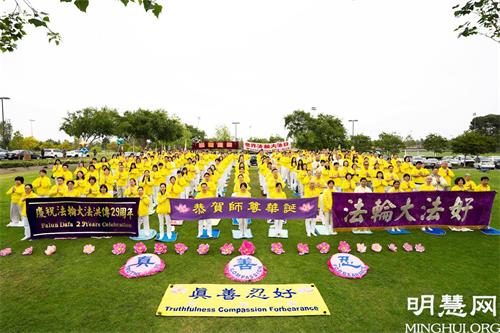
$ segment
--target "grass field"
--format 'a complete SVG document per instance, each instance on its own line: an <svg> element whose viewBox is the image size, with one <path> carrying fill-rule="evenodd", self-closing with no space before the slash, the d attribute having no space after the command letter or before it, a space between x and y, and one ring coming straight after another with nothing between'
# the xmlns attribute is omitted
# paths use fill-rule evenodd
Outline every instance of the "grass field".
<svg viewBox="0 0 500 333"><path fill-rule="evenodd" d="M272 239L267 238L268 224L258 219L251 226L257 251L256 255L268 267L268 276L260 283L315 283L329 308L332 316L324 317L191 318L180 317L170 318L154 316L156 309L169 283L233 283L223 275L223 267L230 259L220 254L218 248L226 242L233 242L236 249L242 242L232 240L230 220L221 220L221 238L209 241L211 248L208 256L199 256L195 250L201 242L196 239L197 224L188 222L178 228L180 240L190 248L183 256L176 255L171 244L167 254L163 255L166 265L165 272L147 278L127 280L118 274L118 270L132 253L133 242L127 238L99 239L18 241L23 237L23 228L7 228L10 199L1 194L0 202L0 247L13 247L14 254L0 259L0 332L108 331L224 332L404 332L405 323L450 322L496 322L491 314L480 314L463 318L422 315L418 317L406 309L407 297L434 294L437 300L436 313L443 294L463 294L466 313L471 311L472 295L500 295L500 238L488 237L477 232L462 233L449 231L445 237L430 236L417 230L406 236L393 236L380 231L370 235L355 235L351 233L342 233L336 236L306 237L303 221L289 221L286 225L291 238L282 241L286 253L278 257L269 251ZM320 254L315 248L316 244L327 240L335 249L340 240L345 240L355 247L356 242L372 243L379 242L385 247L382 253L365 253L358 256L371 267L366 277L357 281L338 278L330 273L326 264L328 256ZM422 242L428 250L424 253L389 252L386 247L392 241L400 246L407 241L413 243ZM127 255L115 256L111 254L112 243L124 241L128 246ZM304 256L297 256L296 245L299 241L310 244L311 254ZM0 175L0 192L4 193L11 184L14 175ZM500 227L500 202L497 196L491 226ZM252 195L258 196L258 173L254 168L251 172ZM488 172L494 189L500 189L500 171ZM57 244L57 253L49 258L42 251L51 243ZM95 245L97 250L89 256L82 254L83 245L88 243ZM35 246L33 256L23 257L19 252L31 245ZM28 181L36 177L36 171L23 174ZM473 170L468 170L476 180L483 173ZM157 229L157 218L152 216L152 226ZM154 241L147 241L148 249L153 247ZM459 176L467 170L457 170Z"/></svg>

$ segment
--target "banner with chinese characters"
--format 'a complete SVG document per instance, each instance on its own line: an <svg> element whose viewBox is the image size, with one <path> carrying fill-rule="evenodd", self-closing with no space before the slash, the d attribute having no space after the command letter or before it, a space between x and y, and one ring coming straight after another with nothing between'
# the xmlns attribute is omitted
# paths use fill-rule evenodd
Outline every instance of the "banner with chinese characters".
<svg viewBox="0 0 500 333"><path fill-rule="evenodd" d="M482 228L489 226L493 203L496 192L459 192L437 191L434 192L371 193L333 193L333 224L335 229L364 228L416 227L429 226L448 226Z"/></svg>
<svg viewBox="0 0 500 333"><path fill-rule="evenodd" d="M212 150L213 149L238 149L239 147L239 142L237 141L204 141L200 142L193 142L192 145L192 150L208 149Z"/></svg>
<svg viewBox="0 0 500 333"><path fill-rule="evenodd" d="M33 239L42 238L75 237L108 236L138 236L138 198L69 198L34 198L26 200L27 206L27 215Z"/></svg>
<svg viewBox="0 0 500 333"><path fill-rule="evenodd" d="M311 284L278 284L268 285L260 284L256 285L234 284L175 284L168 287L155 314L162 316L236 317L287 316L293 316L330 315L329 310L315 285Z"/></svg>
<svg viewBox="0 0 500 333"><path fill-rule="evenodd" d="M244 142L243 149L253 151L257 151L261 150L265 151L280 150L278 151L291 149L291 145L289 141L282 141L284 142L266 143Z"/></svg>
<svg viewBox="0 0 500 333"><path fill-rule="evenodd" d="M317 216L318 212L318 198L286 199L246 198L239 198L233 197L221 198L213 197L215 198L195 199L170 199L171 208L171 218L174 220L192 220L209 219L232 218L244 218L275 219L283 220L292 219L303 219Z"/></svg>

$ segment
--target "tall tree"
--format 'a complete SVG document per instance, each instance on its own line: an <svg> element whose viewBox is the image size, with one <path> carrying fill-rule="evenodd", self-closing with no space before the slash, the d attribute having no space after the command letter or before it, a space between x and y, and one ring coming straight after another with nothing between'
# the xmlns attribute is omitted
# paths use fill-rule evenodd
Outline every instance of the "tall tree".
<svg viewBox="0 0 500 333"><path fill-rule="evenodd" d="M72 112L68 112L61 125L60 129L70 136L77 138L86 142L90 145L96 140L109 136L116 135L118 131L118 125L120 121L120 116L116 110L105 107L100 109L92 108L87 108Z"/></svg>
<svg viewBox="0 0 500 333"><path fill-rule="evenodd" d="M0 18L0 51L5 52L11 52L15 50L19 41L27 35L26 26L45 29L47 36L49 42L53 42L58 46L62 38L60 33L53 31L50 26L51 23L49 14L42 10L35 8L29 1L23 0L5 0L2 2L10 2L10 8L13 8L12 11L6 11ZM135 2L142 6L146 12L151 11L157 18L162 11L162 6L155 0L120 0L126 7L129 2ZM90 0L60 0L61 2L72 3L82 12L86 12Z"/></svg>
<svg viewBox="0 0 500 333"><path fill-rule="evenodd" d="M497 138L500 134L500 115L494 114L489 114L485 116L478 116L473 118L470 124L469 129L477 132L484 135L497 136Z"/></svg>
<svg viewBox="0 0 500 333"><path fill-rule="evenodd" d="M335 116L324 114L319 114L316 118L308 112L301 110L297 110L284 117L285 123L285 127L288 131L287 138L292 138L296 147L303 149L314 150L319 150L325 148L336 148L340 145L345 145L346 141L346 131L341 121Z"/></svg>
<svg viewBox="0 0 500 333"><path fill-rule="evenodd" d="M454 11L454 16L458 18L464 18L465 22L457 27L454 31L458 31L458 37L466 37L476 35L478 34L491 39L496 42L500 42L500 22L499 24L500 2L497 0L470 0L461 5L459 3L453 7Z"/></svg>
<svg viewBox="0 0 500 333"><path fill-rule="evenodd" d="M0 126L1 146L6 149L8 147L11 140L12 139L13 129L11 122L8 119L4 122L0 121Z"/></svg>
<svg viewBox="0 0 500 333"><path fill-rule="evenodd" d="M371 151L372 149L373 143L370 137L366 135L360 134L352 136L351 137L349 143L350 148L351 147L355 147L353 148L358 151L363 152Z"/></svg>
<svg viewBox="0 0 500 333"><path fill-rule="evenodd" d="M431 134L427 135L423 142L423 148L429 151L433 151L434 153L438 153L442 152L446 150L448 145L448 140L445 138L437 134Z"/></svg>
<svg viewBox="0 0 500 333"><path fill-rule="evenodd" d="M187 124L184 125L189 133L190 140L198 140L200 141L205 140L206 136L206 132L194 126Z"/></svg>
<svg viewBox="0 0 500 333"><path fill-rule="evenodd" d="M475 131L466 131L461 135L457 136L450 141L450 147L454 153L461 153L465 155L471 155L475 156L483 153L494 152L497 148L497 143L492 136L483 135Z"/></svg>
<svg viewBox="0 0 500 333"><path fill-rule="evenodd" d="M401 137L398 135L394 133L389 133L383 132L379 134L378 140L375 141L375 146L376 146L385 152L392 153L390 154L395 154L399 152L400 150L404 148L404 143Z"/></svg>
<svg viewBox="0 0 500 333"><path fill-rule="evenodd" d="M232 139L232 137L229 128L225 125L220 125L216 127L215 140L218 141L231 141Z"/></svg>
<svg viewBox="0 0 500 333"><path fill-rule="evenodd" d="M281 142L285 140L284 138L279 135L275 134L276 135L270 135L269 139L268 140L269 143Z"/></svg>

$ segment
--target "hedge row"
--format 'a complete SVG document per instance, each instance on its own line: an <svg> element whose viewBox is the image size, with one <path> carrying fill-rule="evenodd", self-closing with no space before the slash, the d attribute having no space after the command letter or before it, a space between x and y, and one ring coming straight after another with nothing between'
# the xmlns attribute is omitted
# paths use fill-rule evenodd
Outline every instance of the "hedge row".
<svg viewBox="0 0 500 333"><path fill-rule="evenodd" d="M54 159L39 159L37 160L4 160L0 161L0 169L11 168L22 167L43 166L52 167L53 163L54 163ZM78 158L68 159L61 159L62 163L72 164L76 164L81 160ZM83 158L82 160L87 164L92 160L89 158Z"/></svg>

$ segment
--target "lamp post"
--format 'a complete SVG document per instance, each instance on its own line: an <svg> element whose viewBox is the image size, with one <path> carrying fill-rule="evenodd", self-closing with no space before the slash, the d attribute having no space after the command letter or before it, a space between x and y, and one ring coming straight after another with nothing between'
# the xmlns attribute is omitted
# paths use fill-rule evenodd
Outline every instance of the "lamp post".
<svg viewBox="0 0 500 333"><path fill-rule="evenodd" d="M232 122L232 123L235 127L235 141L238 141L237 132L237 126L241 123L239 122Z"/></svg>
<svg viewBox="0 0 500 333"><path fill-rule="evenodd" d="M354 119L350 120L347 120L352 123L352 128L351 139L354 135L354 130L355 122L358 122L358 120Z"/></svg>
<svg viewBox="0 0 500 333"><path fill-rule="evenodd" d="M33 122L36 120L32 119L29 119L30 123L31 135L31 137L34 137L33 132Z"/></svg>
<svg viewBox="0 0 500 333"><path fill-rule="evenodd" d="M4 100L10 100L10 97L0 97L1 102L2 116L2 140L4 140L5 136L5 128L4 111ZM4 148L6 148L5 146Z"/></svg>

